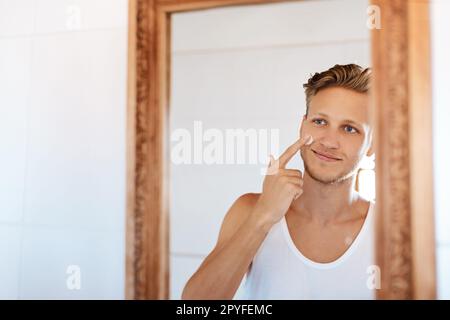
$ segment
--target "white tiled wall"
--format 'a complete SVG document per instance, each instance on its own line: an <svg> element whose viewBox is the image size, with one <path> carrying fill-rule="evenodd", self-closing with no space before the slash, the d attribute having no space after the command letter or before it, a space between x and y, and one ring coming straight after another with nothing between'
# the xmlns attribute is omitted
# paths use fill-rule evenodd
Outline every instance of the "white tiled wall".
<svg viewBox="0 0 450 320"><path fill-rule="evenodd" d="M0 262L0 298L64 298L124 298L125 146L127 20L127 0L0 0ZM81 290L68 290L66 269L69 265L79 265L81 273Z"/></svg>
<svg viewBox="0 0 450 320"><path fill-rule="evenodd" d="M448 30L450 30L450 22L448 18L450 14L450 2L442 0L433 0L431 3L432 57L433 109L433 119L434 175L435 199L437 258L438 298L445 299L450 299L450 202L448 195L448 186L450 179L450 171L449 167L450 159L450 151L448 147L448 138L450 135L450 128L448 124L450 120L450 93L447 86L450 82L450 61L448 58L450 55L450 42L448 38Z"/></svg>
<svg viewBox="0 0 450 320"><path fill-rule="evenodd" d="M204 130L211 128L224 129L280 129L279 152L295 141L302 116L305 112L304 95L302 85L312 73L327 69L337 63L342 64L355 62L368 67L370 60L369 31L366 26L368 2L359 0L324 0L221 8L203 11L175 14L172 20L172 78L170 116L171 132L179 128L186 128L193 135L194 120L202 121ZM241 194L248 192L260 192L263 177L260 173L260 165L171 165L171 298L180 298L183 286L215 244L222 219L232 202ZM293 161L292 167L303 166L297 156Z"/></svg>

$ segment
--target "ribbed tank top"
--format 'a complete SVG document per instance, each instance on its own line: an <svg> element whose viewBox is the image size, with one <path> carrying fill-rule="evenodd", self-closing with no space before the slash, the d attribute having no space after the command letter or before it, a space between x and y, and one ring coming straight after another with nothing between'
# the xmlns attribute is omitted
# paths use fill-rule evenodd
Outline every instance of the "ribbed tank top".
<svg viewBox="0 0 450 320"><path fill-rule="evenodd" d="M272 226L257 252L247 273L244 278L244 285L236 299L375 299L375 291L370 284L370 279L374 264L374 203L370 202L368 213L358 234L348 249L335 261L328 263L320 263L310 260L301 253L295 245L290 235L285 217Z"/></svg>

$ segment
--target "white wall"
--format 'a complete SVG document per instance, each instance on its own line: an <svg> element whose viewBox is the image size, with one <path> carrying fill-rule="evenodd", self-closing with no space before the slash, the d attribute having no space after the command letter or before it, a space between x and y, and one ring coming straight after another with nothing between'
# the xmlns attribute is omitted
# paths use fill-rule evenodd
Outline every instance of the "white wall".
<svg viewBox="0 0 450 320"><path fill-rule="evenodd" d="M448 193L450 178L450 152L448 144L448 137L450 137L450 128L449 124L450 118L450 93L448 89L450 81L450 44L448 32L450 29L450 21L448 18L450 14L450 2L442 0L433 0L431 3L431 9L432 55L433 113L434 180L436 233L438 298L443 299L450 299L450 200Z"/></svg>
<svg viewBox="0 0 450 320"><path fill-rule="evenodd" d="M127 0L0 0L0 284L0 298L16 299L53 298L124 298L125 155L126 52L127 48ZM68 265L79 265L81 272L81 290L69 290L66 285Z"/></svg>
<svg viewBox="0 0 450 320"><path fill-rule="evenodd" d="M193 121L202 121L204 130L209 128L280 129L280 152L295 141L301 120L305 110L303 85L311 73L324 70L338 63L342 64L355 62L367 67L370 63L369 30L366 26L368 2L359 0L306 1L258 6L233 7L194 12L175 14L172 20L172 77L170 117L171 133L180 128L186 128L193 134ZM230 205L239 195L249 192L260 192L263 177L259 165L171 165L171 298L180 298L183 286L215 244L222 219ZM291 166L303 168L300 158L295 157Z"/></svg>

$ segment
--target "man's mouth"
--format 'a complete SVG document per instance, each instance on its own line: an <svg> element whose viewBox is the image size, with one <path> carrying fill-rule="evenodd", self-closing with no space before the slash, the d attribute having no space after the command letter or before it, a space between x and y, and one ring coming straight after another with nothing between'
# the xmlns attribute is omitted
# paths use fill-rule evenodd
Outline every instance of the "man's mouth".
<svg viewBox="0 0 450 320"><path fill-rule="evenodd" d="M318 152L314 150L311 149L316 156L320 159L324 161L332 162L337 161L343 160L338 158L337 158L333 156L322 152Z"/></svg>

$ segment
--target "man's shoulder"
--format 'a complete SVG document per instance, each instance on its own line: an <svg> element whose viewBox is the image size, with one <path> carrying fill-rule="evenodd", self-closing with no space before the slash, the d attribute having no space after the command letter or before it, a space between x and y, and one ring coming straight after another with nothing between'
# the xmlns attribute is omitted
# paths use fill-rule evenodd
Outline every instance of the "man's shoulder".
<svg viewBox="0 0 450 320"><path fill-rule="evenodd" d="M239 222L244 220L248 213L250 213L254 207L259 198L260 193L245 193L240 196L235 200L227 214L229 218L228 220Z"/></svg>
<svg viewBox="0 0 450 320"><path fill-rule="evenodd" d="M262 193L245 193L237 198L235 202L235 205L240 208L244 209L253 208L254 204L255 205L259 198L261 194Z"/></svg>
<svg viewBox="0 0 450 320"><path fill-rule="evenodd" d="M238 197L234 202L226 214L223 221L219 235L218 241L216 247L220 246L231 238L231 237L242 224L252 211L260 195L259 193L247 193Z"/></svg>

